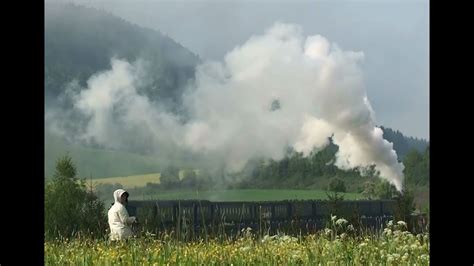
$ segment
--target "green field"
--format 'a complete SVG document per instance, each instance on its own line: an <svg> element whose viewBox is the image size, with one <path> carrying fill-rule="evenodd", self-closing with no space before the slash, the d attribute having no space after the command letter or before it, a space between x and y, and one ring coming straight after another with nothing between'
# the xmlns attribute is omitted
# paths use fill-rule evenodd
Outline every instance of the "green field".
<svg viewBox="0 0 474 266"><path fill-rule="evenodd" d="M142 187L146 186L147 183L160 183L160 173L151 173L153 174L149 174L130 176L118 177L114 177L95 179L92 181L94 185L103 184L114 184L118 183L122 185L124 189L130 189L136 187Z"/></svg>
<svg viewBox="0 0 474 266"><path fill-rule="evenodd" d="M44 174L46 178L52 177L54 173L57 160L68 153L71 157L77 169L77 177L82 178L87 178L92 177L93 179L100 178L124 176L139 175L160 172L163 167L171 164L178 165L185 169L194 167L195 162L175 156L170 156L168 152L155 156L148 156L121 151L117 151L85 147L75 144L70 144L60 137L45 131L45 149L44 166L45 170Z"/></svg>
<svg viewBox="0 0 474 266"><path fill-rule="evenodd" d="M293 200L327 199L326 191L322 190L283 190L261 189L235 189L231 190L200 191L184 190L163 191L152 195L142 195L130 193L130 200L171 200L182 199L180 200L197 199L215 201L268 201ZM359 193L343 193L345 199L349 200L364 199Z"/></svg>
<svg viewBox="0 0 474 266"><path fill-rule="evenodd" d="M67 153L71 156L73 161L77 168L77 176L81 178L86 177L91 178L123 176L159 172L161 163L168 163L149 156L144 156L130 153L117 151L112 151L83 147L79 145L69 144L59 137L49 133L45 132L45 177L51 177L54 172L57 159L63 156Z"/></svg>

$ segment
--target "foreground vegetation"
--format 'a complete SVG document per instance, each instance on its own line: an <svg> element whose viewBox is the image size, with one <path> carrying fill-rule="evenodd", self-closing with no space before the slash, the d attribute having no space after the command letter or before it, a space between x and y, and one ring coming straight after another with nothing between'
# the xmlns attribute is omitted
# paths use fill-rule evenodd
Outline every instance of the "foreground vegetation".
<svg viewBox="0 0 474 266"><path fill-rule="evenodd" d="M150 234L135 238L125 242L110 242L105 239L95 239L91 237L82 238L55 240L45 242L45 265L62 265L66 264L85 265L166 265L171 264L188 265L192 264L209 265L252 265L256 264L271 265L286 265L290 264L311 265L429 265L429 234L425 233L416 235L404 230L405 226L404 222L394 223L390 222L383 232L375 233L356 233L352 226L347 224L347 220L332 218L332 226L316 234L294 237L282 234L272 236L266 235L262 237L252 233L249 228L241 232L240 236L235 239L214 239L208 240L200 239L189 242L180 242L175 240L173 233L157 236Z"/></svg>
<svg viewBox="0 0 474 266"><path fill-rule="evenodd" d="M136 237L125 242L110 242L107 238L107 228L104 204L96 196L91 188L87 188L85 180L76 178L76 169L69 155L57 160L55 175L45 186L45 239L44 248L46 265L136 265L166 265L170 264L187 265L214 265L218 264L235 265L286 265L290 264L307 265L351 265L355 264L372 265L429 265L429 233L414 234L407 231L407 223L400 221L396 223L389 222L384 230L369 230L350 225L346 219L329 216L326 228L313 234L293 236L280 233L272 236L264 230L253 233L250 228L228 234L224 232L216 235L209 234L205 229L203 234L182 239L183 228L179 227L176 231L162 232L157 236L147 231L137 232ZM401 215L396 215L397 219L406 220L406 214L412 211L412 198L407 193L399 200ZM248 193L255 195L255 190Z"/></svg>

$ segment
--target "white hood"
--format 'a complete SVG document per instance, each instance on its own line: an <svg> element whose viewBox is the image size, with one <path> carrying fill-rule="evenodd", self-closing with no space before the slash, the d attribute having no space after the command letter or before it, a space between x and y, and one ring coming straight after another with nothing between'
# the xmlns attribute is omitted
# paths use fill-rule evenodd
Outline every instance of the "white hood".
<svg viewBox="0 0 474 266"><path fill-rule="evenodd" d="M126 190L122 189L119 189L115 190L113 194L115 202L117 203L122 195L122 194L126 192Z"/></svg>

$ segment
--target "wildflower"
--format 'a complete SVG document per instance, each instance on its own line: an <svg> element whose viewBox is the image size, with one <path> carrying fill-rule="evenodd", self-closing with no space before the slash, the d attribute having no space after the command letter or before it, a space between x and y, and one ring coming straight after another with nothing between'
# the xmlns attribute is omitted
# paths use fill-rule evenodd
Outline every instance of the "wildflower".
<svg viewBox="0 0 474 266"><path fill-rule="evenodd" d="M331 234L332 232L332 230L328 228L325 228L324 231L325 235L327 235L327 236Z"/></svg>
<svg viewBox="0 0 474 266"><path fill-rule="evenodd" d="M147 231L145 234L147 236L155 236L157 235Z"/></svg>
<svg viewBox="0 0 474 266"><path fill-rule="evenodd" d="M398 221L397 224L402 226L406 226L406 222L402 221Z"/></svg>
<svg viewBox="0 0 474 266"><path fill-rule="evenodd" d="M343 218L341 218L337 220L336 223L337 225L341 225L347 223L348 221Z"/></svg>
<svg viewBox="0 0 474 266"><path fill-rule="evenodd" d="M295 258L299 257L301 254L301 252L297 250L293 252L292 257Z"/></svg>
<svg viewBox="0 0 474 266"><path fill-rule="evenodd" d="M392 230L388 228L385 228L383 232L385 235L390 236L392 234Z"/></svg>
<svg viewBox="0 0 474 266"><path fill-rule="evenodd" d="M245 252L251 249L250 248L249 246L246 246L239 249L242 251Z"/></svg>
<svg viewBox="0 0 474 266"><path fill-rule="evenodd" d="M269 235L265 235L263 239L262 238L262 243L270 241L276 238L277 236L275 235L270 237Z"/></svg>
<svg viewBox="0 0 474 266"><path fill-rule="evenodd" d="M406 253L402 256L402 260L404 261L408 260L408 253Z"/></svg>

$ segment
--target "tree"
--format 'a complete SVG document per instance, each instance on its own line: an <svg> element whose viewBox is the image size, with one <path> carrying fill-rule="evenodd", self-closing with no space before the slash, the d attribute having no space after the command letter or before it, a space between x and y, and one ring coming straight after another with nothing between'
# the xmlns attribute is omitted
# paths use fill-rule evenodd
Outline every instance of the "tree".
<svg viewBox="0 0 474 266"><path fill-rule="evenodd" d="M344 181L339 178L333 178L329 184L328 189L329 191L338 192L346 192L346 189Z"/></svg>
<svg viewBox="0 0 474 266"><path fill-rule="evenodd" d="M403 221L408 222L410 226L412 224L410 220L411 215L412 213L415 209L415 205L413 192L405 188L401 192L397 192L395 197L396 203L395 213L394 213L396 221Z"/></svg>
<svg viewBox="0 0 474 266"><path fill-rule="evenodd" d="M425 151L423 155L423 159L421 165L422 170L424 174L423 176L422 183L425 184L429 184L430 178L430 154L429 145L428 145L425 150Z"/></svg>
<svg viewBox="0 0 474 266"><path fill-rule="evenodd" d="M371 181L368 181L364 183L364 189L362 193L364 197L365 197L370 200L375 197L376 197L376 183Z"/></svg>
<svg viewBox="0 0 474 266"><path fill-rule="evenodd" d="M184 187L192 188L196 187L198 183L197 180L197 176L194 170L185 170L183 173L183 177L180 183Z"/></svg>
<svg viewBox="0 0 474 266"><path fill-rule="evenodd" d="M340 194L336 191L332 191L332 193L327 193L326 191L327 198L328 196L329 205L329 209L331 213L331 215L340 216L342 215L341 211L341 204L344 200L344 194Z"/></svg>
<svg viewBox="0 0 474 266"><path fill-rule="evenodd" d="M72 158L68 155L70 154L66 154L63 158L58 159L56 163L56 169L54 174L53 177L54 178L58 180L64 178L68 179L72 179L76 178L77 170L75 166L72 161Z"/></svg>
<svg viewBox="0 0 474 266"><path fill-rule="evenodd" d="M428 146L423 154L414 149L409 152L406 156L403 162L405 167L404 171L406 179L406 183L416 185L424 185L428 183L429 179L429 148Z"/></svg>
<svg viewBox="0 0 474 266"><path fill-rule="evenodd" d="M397 191L394 185L390 184L388 181L384 180L376 184L375 189L375 195L380 199L392 199L397 193Z"/></svg>
<svg viewBox="0 0 474 266"><path fill-rule="evenodd" d="M160 175L160 184L165 188L169 188L177 186L180 180L179 177L179 168L176 167L172 165L170 165L163 170Z"/></svg>
<svg viewBox="0 0 474 266"><path fill-rule="evenodd" d="M70 237L80 233L94 233L99 236L104 233L107 225L103 203L97 197L92 191L87 190L85 179L76 179L76 169L70 156L67 154L63 157L58 159L56 163L56 170L52 180L47 183L45 189L45 237L49 238L58 237Z"/></svg>

